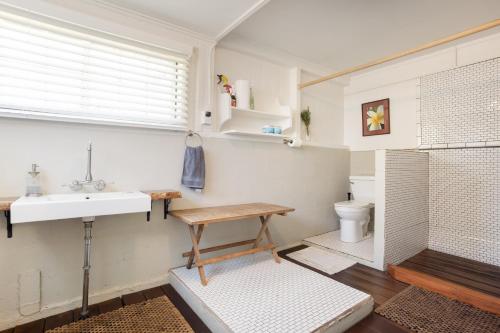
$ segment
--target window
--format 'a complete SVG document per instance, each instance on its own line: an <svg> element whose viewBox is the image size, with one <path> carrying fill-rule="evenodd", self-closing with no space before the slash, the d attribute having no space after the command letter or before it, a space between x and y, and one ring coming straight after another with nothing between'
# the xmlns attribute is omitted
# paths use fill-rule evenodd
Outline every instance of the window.
<svg viewBox="0 0 500 333"><path fill-rule="evenodd" d="M188 106L188 56L171 52L167 50L102 34L89 32L76 27L72 28L49 24L42 20L23 17L0 11L0 116L20 117L81 122L108 123L122 125L183 129L187 128Z"/></svg>

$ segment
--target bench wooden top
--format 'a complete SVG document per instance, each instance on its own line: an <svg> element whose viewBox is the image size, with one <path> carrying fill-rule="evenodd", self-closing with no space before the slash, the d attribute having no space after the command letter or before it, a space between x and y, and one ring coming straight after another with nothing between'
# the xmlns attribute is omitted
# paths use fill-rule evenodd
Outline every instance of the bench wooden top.
<svg viewBox="0 0 500 333"><path fill-rule="evenodd" d="M275 214L284 215L295 210L296 209L273 204L261 203L250 203L248 204L243 204L223 206L189 209L171 211L170 214L184 222L191 225L217 223L215 222L233 221L253 217L266 216Z"/></svg>

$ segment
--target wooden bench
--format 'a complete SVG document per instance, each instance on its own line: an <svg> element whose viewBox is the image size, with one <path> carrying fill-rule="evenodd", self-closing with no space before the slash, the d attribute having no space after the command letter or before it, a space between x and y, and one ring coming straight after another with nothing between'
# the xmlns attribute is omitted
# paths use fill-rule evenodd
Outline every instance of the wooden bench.
<svg viewBox="0 0 500 333"><path fill-rule="evenodd" d="M208 282L205 273L204 266L208 264L213 264L222 261L238 257L257 253L268 250L272 251L275 260L278 264L280 261L276 251L276 247L272 239L268 226L272 215L278 215L285 216L289 212L295 211L293 208L264 203L252 203L235 205L181 210L171 211L170 214L188 225L189 230L192 243L192 250L183 254L184 257L188 257L187 266L189 270L195 264L198 269L202 285L207 285ZM251 239L238 242L224 244L203 249L198 248L205 226L213 223L241 221L243 219L259 217L261 223L261 227L255 239ZM242 246L244 245L251 245L253 246L249 249L205 259L200 258L201 254L229 248ZM268 243L260 246L264 234L267 239Z"/></svg>

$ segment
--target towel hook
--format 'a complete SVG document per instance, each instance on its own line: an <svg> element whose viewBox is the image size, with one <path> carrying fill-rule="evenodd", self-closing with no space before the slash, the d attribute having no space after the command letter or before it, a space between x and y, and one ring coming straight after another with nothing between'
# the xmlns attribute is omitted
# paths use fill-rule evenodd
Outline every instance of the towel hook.
<svg viewBox="0 0 500 333"><path fill-rule="evenodd" d="M202 146L203 144L203 139L201 135L191 130L188 130L187 134L185 138L185 145L188 146L188 140L190 137L194 137L194 136L198 137L200 142L199 146Z"/></svg>

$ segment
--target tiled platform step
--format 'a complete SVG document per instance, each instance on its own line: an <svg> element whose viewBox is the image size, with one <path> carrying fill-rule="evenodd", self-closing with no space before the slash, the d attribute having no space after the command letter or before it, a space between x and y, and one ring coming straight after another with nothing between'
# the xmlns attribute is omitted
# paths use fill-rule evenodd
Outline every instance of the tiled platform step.
<svg viewBox="0 0 500 333"><path fill-rule="evenodd" d="M344 332L371 313L374 301L371 296L337 281L285 260L277 264L270 253L259 253L252 255L236 258L207 267L207 275L211 276L211 282L206 286L202 285L196 271L182 267L170 270L169 282L213 332ZM232 302L227 300L238 300Z"/></svg>

